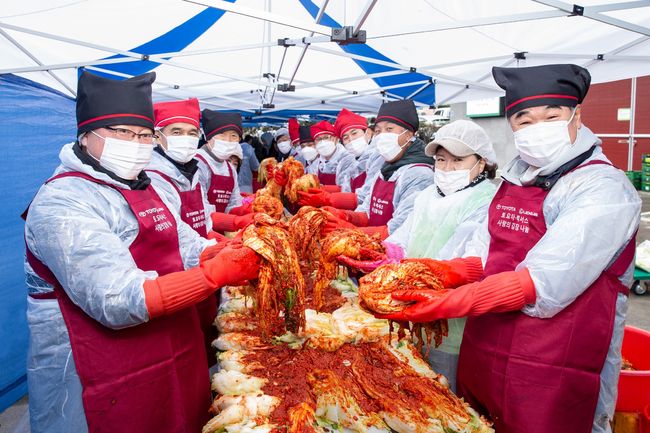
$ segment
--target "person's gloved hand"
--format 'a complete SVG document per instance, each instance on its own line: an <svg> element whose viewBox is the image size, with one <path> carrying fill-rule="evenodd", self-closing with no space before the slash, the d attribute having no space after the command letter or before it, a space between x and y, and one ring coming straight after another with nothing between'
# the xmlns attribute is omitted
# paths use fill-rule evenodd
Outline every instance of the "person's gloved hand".
<svg viewBox="0 0 650 433"><path fill-rule="evenodd" d="M321 209L325 211L326 211L333 215L335 217L344 221L347 221L348 217L347 213L343 210L329 206L326 206Z"/></svg>
<svg viewBox="0 0 650 433"><path fill-rule="evenodd" d="M276 183L281 186L285 186L288 182L288 178L286 174L282 171L277 169L274 173L273 178L274 178Z"/></svg>
<svg viewBox="0 0 650 433"><path fill-rule="evenodd" d="M252 209L252 204L254 197L255 196L251 196L252 198L250 199L246 198L242 199L242 205L235 207L230 210L229 214L237 216L241 216L249 214L253 212Z"/></svg>
<svg viewBox="0 0 650 433"><path fill-rule="evenodd" d="M331 192L325 191L323 186L320 188L309 188L307 192L301 191L298 192L299 198L298 204L302 206L325 207L330 207L339 209L354 210L357 206L357 197L355 193Z"/></svg>
<svg viewBox="0 0 650 433"><path fill-rule="evenodd" d="M199 259L199 263L209 260L213 258L227 246L241 245L242 243L241 237L237 237L230 239L224 236L220 236L224 239L219 240L217 244L206 247L201 253Z"/></svg>
<svg viewBox="0 0 650 433"><path fill-rule="evenodd" d="M327 216L327 221L321 228L321 235L325 236L334 231L341 228L355 229L357 227L352 224L329 213Z"/></svg>
<svg viewBox="0 0 650 433"><path fill-rule="evenodd" d="M218 288L228 285L236 285L258 277L260 260L258 255L248 248L241 245L231 245L224 247L211 258L204 261L197 267L183 271L175 272L144 281L143 287L145 302L150 319L171 314L194 305L212 295Z"/></svg>
<svg viewBox="0 0 650 433"><path fill-rule="evenodd" d="M298 191L299 198L298 203L301 206L310 206L319 208L325 206L331 206L332 204L330 200L330 193L327 192L319 188L310 188L306 191Z"/></svg>
<svg viewBox="0 0 650 433"><path fill-rule="evenodd" d="M260 257L251 249L240 244L229 244L212 258L201 263L200 267L209 283L216 287L221 287L231 285L236 285L243 282L257 278L259 273Z"/></svg>
<svg viewBox="0 0 650 433"><path fill-rule="evenodd" d="M322 189L322 190L330 193L334 193L341 192L341 187L337 185L320 185L320 189Z"/></svg>
<svg viewBox="0 0 650 433"><path fill-rule="evenodd" d="M266 168L267 176L267 182L271 179L275 178L274 177L275 171L275 165L268 164Z"/></svg>
<svg viewBox="0 0 650 433"><path fill-rule="evenodd" d="M211 240L215 240L218 242L225 241L229 240L229 238L220 233L219 233L215 231L210 231L207 235L207 239Z"/></svg>
<svg viewBox="0 0 650 433"><path fill-rule="evenodd" d="M480 257L468 257L466 258L459 258L448 260L436 260L428 258L405 259L404 262L420 263L425 265L438 277L445 288L455 288L459 286L477 281L483 276L483 267Z"/></svg>
<svg viewBox="0 0 650 433"><path fill-rule="evenodd" d="M489 276L482 281L464 285L453 290L434 291L430 290L412 290L396 291L391 294L394 299L405 302L416 302L399 313L383 315L375 315L379 318L401 321L420 322L429 322L446 318L456 318L479 315L492 312L503 312L520 310L527 304L534 303L536 298L535 287L527 268L520 271L504 272Z"/></svg>
<svg viewBox="0 0 650 433"><path fill-rule="evenodd" d="M250 213L240 216L218 212L214 212L211 216L213 226L213 230L221 232L231 232L236 231L245 227L252 223L255 213Z"/></svg>
<svg viewBox="0 0 650 433"><path fill-rule="evenodd" d="M380 259L372 260L356 260L343 255L337 256L337 260L341 263L347 266L361 271L365 273L369 273L373 271L378 267L385 264L394 263L398 263L404 256L404 251L399 245L387 242L382 242L386 252Z"/></svg>

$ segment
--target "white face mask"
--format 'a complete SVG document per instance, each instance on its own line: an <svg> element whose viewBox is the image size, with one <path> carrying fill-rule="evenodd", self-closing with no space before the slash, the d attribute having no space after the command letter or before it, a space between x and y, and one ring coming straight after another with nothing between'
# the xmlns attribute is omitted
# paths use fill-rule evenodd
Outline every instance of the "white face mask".
<svg viewBox="0 0 650 433"><path fill-rule="evenodd" d="M173 160L183 164L189 162L195 155L197 151L199 140L199 138L186 135L176 136L165 136L167 144L167 150L164 152ZM161 131L161 135L165 135Z"/></svg>
<svg viewBox="0 0 650 433"><path fill-rule="evenodd" d="M568 124L572 121L575 111L574 111L569 120L565 120L545 122L539 122L514 132L514 138L515 146L521 158L531 166L539 168L544 167L555 161L565 148L571 144L568 127Z"/></svg>
<svg viewBox="0 0 650 433"><path fill-rule="evenodd" d="M286 154L290 152L291 146L291 142L288 140L284 140L286 141L278 142L277 145L278 149L282 154Z"/></svg>
<svg viewBox="0 0 650 433"><path fill-rule="evenodd" d="M138 175L150 162L154 146L153 144L145 144L133 141L121 140L109 137L103 137L93 131L90 132L104 140L104 147L101 155L98 161L102 167L112 172L119 177L126 180L132 180L136 179Z"/></svg>
<svg viewBox="0 0 650 433"><path fill-rule="evenodd" d="M480 160L470 169L454 170L449 171L435 170L435 181L436 185L445 196L448 196L462 189L471 183L471 172L479 162Z"/></svg>
<svg viewBox="0 0 650 433"><path fill-rule="evenodd" d="M386 161L392 161L398 156L401 151L403 147L399 145L399 138L402 134L406 132L406 130L399 134L395 133L387 133L389 132L382 133L374 137L373 141L376 145L378 151Z"/></svg>
<svg viewBox="0 0 650 433"><path fill-rule="evenodd" d="M361 136L351 141L346 145L346 149L356 157L359 157L364 151L368 145L364 136Z"/></svg>
<svg viewBox="0 0 650 433"><path fill-rule="evenodd" d="M217 139L213 139L211 146L211 151L218 159L223 160L227 160L232 154L237 154L237 150L239 146L239 142L234 142Z"/></svg>
<svg viewBox="0 0 650 433"><path fill-rule="evenodd" d="M307 146L307 147L302 148L302 155L307 162L310 162L314 160L318 156L318 152L315 148L311 146Z"/></svg>
<svg viewBox="0 0 650 433"><path fill-rule="evenodd" d="M333 155L336 149L336 143L331 140L321 140L316 145L316 150L322 157L327 158Z"/></svg>

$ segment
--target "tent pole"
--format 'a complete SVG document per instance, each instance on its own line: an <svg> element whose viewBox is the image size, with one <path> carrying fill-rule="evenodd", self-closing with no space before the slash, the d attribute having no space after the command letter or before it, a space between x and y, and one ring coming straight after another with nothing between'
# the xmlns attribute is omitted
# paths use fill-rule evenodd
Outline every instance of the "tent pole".
<svg viewBox="0 0 650 433"><path fill-rule="evenodd" d="M377 2L377 0L368 0L362 12L357 19L353 26L353 35L357 35L363 25Z"/></svg>
<svg viewBox="0 0 650 433"><path fill-rule="evenodd" d="M458 96L467 90L465 87L457 92L438 102L437 103L436 105L443 105L447 103L449 101ZM515 60L514 56L504 63L499 66L501 67L506 67L513 63ZM477 81L482 81L492 76L491 72L489 72L479 77Z"/></svg>
<svg viewBox="0 0 650 433"><path fill-rule="evenodd" d="M291 19L280 15L243 6L238 3L231 3L221 0L184 0L184 1L225 11L282 25L329 36L331 35L331 28L329 27L296 19Z"/></svg>
<svg viewBox="0 0 650 433"><path fill-rule="evenodd" d="M636 77L632 77L631 80L630 113L629 131L628 146L628 166L627 170L629 171L633 170L634 149L635 143L635 122L636 100Z"/></svg>
<svg viewBox="0 0 650 433"><path fill-rule="evenodd" d="M299 57L297 63L294 68L288 83L289 87L293 82L300 66L309 47L309 44L305 44ZM315 19L315 23L318 24L322 17L329 2L329 0L324 0ZM310 37L314 37L314 32L310 32Z"/></svg>
<svg viewBox="0 0 650 433"><path fill-rule="evenodd" d="M393 37L450 30L482 26L505 24L509 23L555 18L568 16L566 12L554 10L552 11L546 11L530 13L525 13L501 16L464 20L458 20L451 23L441 23L432 27L425 28L396 33L381 35L368 36L367 40Z"/></svg>
<svg viewBox="0 0 650 433"><path fill-rule="evenodd" d="M405 66L393 62L389 62L376 59L370 57L352 54L346 52L327 49L319 47L312 47L312 50L318 51L344 57L346 57L370 63L377 64L403 70L408 73L412 68ZM435 78L446 79L447 81L460 83L464 85L469 85L478 88L493 91L501 91L498 87L481 84L477 82L459 79L455 77L431 72L432 71L422 71L419 73Z"/></svg>
<svg viewBox="0 0 650 433"><path fill-rule="evenodd" d="M648 37L642 36L630 42L612 50L605 54L604 58L609 58L609 56L614 55L633 47L648 40ZM600 61L600 60L595 59L590 61L583 64L582 66L586 68Z"/></svg>
<svg viewBox="0 0 650 433"><path fill-rule="evenodd" d="M0 33L15 46L37 64L43 67L43 63L37 58L33 55L24 47L20 43L14 39L4 30L0 28ZM55 73L50 70L45 71L54 79L66 89L69 91L72 96L76 98L76 92L69 86L59 77Z"/></svg>
<svg viewBox="0 0 650 433"><path fill-rule="evenodd" d="M583 8L581 15L587 18L624 29L630 31L648 36L650 36L650 28L642 26L596 12L591 10L588 6ZM573 14L574 12L574 5L557 0L532 0L538 3L548 6ZM637 1L637 7L642 7L650 5L650 3L646 1ZM605 5L606 10L614 10L616 4L612 4L610 5ZM629 2L623 4L629 6Z"/></svg>

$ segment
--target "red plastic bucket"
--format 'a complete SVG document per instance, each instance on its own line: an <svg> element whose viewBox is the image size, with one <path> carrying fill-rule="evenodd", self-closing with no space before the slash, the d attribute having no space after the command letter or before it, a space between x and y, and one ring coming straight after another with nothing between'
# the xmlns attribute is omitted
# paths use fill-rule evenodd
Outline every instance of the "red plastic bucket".
<svg viewBox="0 0 650 433"><path fill-rule="evenodd" d="M641 433L650 433L650 404L646 405L642 414L641 413L641 418L640 422L641 426Z"/></svg>
<svg viewBox="0 0 650 433"><path fill-rule="evenodd" d="M622 356L630 362L635 369L634 371L622 370L620 375L618 389L618 398L616 406L616 410L622 412L635 412L639 413L648 410L646 406L650 405L650 332L637 328L626 326L624 332L624 337L622 347Z"/></svg>

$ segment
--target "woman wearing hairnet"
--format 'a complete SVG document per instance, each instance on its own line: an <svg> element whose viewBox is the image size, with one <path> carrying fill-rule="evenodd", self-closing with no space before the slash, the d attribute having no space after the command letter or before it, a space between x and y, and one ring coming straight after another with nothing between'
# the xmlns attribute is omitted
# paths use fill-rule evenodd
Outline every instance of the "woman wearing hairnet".
<svg viewBox="0 0 650 433"><path fill-rule="evenodd" d="M487 219L488 207L497 187L489 180L494 179L496 170L495 153L490 139L481 127L469 120L457 120L442 127L435 133L435 139L426 146L425 153L435 159L436 184L426 188L416 196L412 213L407 218L405 222L384 241L388 256L383 261L361 262L341 257L345 264L369 272L382 264L399 261L402 257L413 258L450 259L464 256L466 248L474 233ZM446 376L453 391L456 391L456 371L461 340L465 322L465 318L449 319L449 334L438 348L429 350L429 361L435 371ZM481 261L477 259L469 264L469 272L482 273Z"/></svg>
<svg viewBox="0 0 650 433"><path fill-rule="evenodd" d="M609 432L614 410L621 359L621 346L641 203L639 196L622 171L614 168L602 152L599 139L582 123L580 106L589 88L590 76L588 70L575 65L563 64L516 68L493 68L494 81L506 91L506 112L519 156L504 169L504 180L490 205L487 226L476 234L478 244L489 245L482 274L466 272L477 258L442 260L419 259L430 267L454 278L445 294L434 299L424 292L394 293L393 298L416 303L398 314L386 316L392 319L426 323L441 318L468 317L460 352L457 379L458 393L476 409L492 418L499 433ZM465 254L471 254L471 241Z"/></svg>
<svg viewBox="0 0 650 433"><path fill-rule="evenodd" d="M175 213L163 194L158 194L143 169L149 164L153 148L153 110L150 90L156 74L152 73L117 81L83 72L78 81L77 100L78 141L64 146L60 153L61 163L54 176L41 187L29 207L25 225L26 257L25 269L29 296L27 314L30 338L27 370L31 432L137 431L141 432L198 431L207 420L211 397L206 354L196 304L213 295L219 287L254 277L258 269L256 254L244 247L222 246L201 237Z"/></svg>

